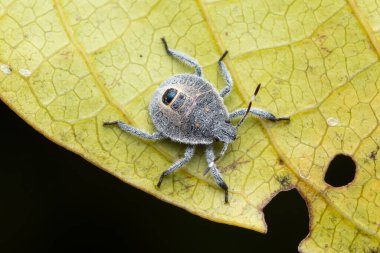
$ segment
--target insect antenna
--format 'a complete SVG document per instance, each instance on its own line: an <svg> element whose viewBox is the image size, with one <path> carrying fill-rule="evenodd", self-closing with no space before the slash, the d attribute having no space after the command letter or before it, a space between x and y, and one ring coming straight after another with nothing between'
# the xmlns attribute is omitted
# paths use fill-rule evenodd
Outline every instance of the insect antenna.
<svg viewBox="0 0 380 253"><path fill-rule="evenodd" d="M240 126L245 120L251 108L253 100L254 101L256 97L256 96L258 93L260 89L261 85L261 82L256 88L256 89L253 95L252 96L247 109L243 117L236 126L236 128L239 128Z"/></svg>

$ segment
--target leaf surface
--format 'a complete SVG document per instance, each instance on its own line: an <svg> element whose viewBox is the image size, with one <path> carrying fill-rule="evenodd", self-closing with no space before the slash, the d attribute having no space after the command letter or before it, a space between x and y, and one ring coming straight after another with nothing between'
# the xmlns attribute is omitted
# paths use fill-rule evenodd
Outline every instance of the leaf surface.
<svg viewBox="0 0 380 253"><path fill-rule="evenodd" d="M311 218L309 235L299 246L301 252L378 252L380 239L380 166L376 158L380 143L380 62L380 7L375 0L245 1L144 1L1 0L0 8L0 96L18 115L51 140L78 154L124 181L166 201L206 218L263 232L267 231L262 209L278 192L296 187L307 201ZM216 61L227 48L230 52L225 61L235 81L234 91L225 101L230 111L247 106L248 101L257 83L264 84L255 105L281 116L291 116L291 123L271 123L249 117L239 130L239 137L218 165L230 189L230 205L223 204L223 194L210 177L201 175L207 165L201 147L187 167L164 181L160 190L155 187L160 174L184 153L184 147L171 141L153 142L143 141L113 128L102 127L103 121L122 120L145 131L154 131L147 109L153 92L161 82L174 74L192 71L166 55L160 40L164 35L170 46L198 59L204 69L206 77L220 89L225 85L218 74ZM323 179L331 159L338 153L348 154L356 161L357 169L354 181L346 186L337 188L329 185Z"/></svg>

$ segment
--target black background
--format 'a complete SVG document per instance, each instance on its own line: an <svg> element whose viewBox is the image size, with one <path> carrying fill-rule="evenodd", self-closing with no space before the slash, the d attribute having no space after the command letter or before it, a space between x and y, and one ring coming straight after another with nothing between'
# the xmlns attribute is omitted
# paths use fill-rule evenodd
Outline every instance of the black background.
<svg viewBox="0 0 380 253"><path fill-rule="evenodd" d="M275 197L265 209L265 215L269 230L266 235L246 229L212 222L191 214L184 210L161 201L124 183L81 158L48 140L29 126L0 101L0 128L1 138L0 155L0 252L145 252L149 251L186 252L296 252L299 242L308 234L308 212L304 201L296 190L281 193Z"/></svg>

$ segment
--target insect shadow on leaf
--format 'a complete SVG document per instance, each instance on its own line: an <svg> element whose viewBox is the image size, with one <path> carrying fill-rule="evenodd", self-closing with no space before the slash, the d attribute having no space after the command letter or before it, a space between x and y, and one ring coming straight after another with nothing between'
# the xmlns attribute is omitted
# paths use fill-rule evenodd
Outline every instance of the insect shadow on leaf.
<svg viewBox="0 0 380 253"><path fill-rule="evenodd" d="M247 109L238 109L230 114L224 104L224 97L228 95L231 91L233 86L233 80L223 60L227 55L229 51L225 51L218 61L219 70L226 84L226 85L219 93L210 82L203 77L203 70L198 61L183 53L173 49L169 48L165 38L161 39L167 54L186 65L195 69L195 74L181 74L175 75L162 82L153 95L149 109L150 116L157 131L151 134L145 132L118 120L109 122L104 122L104 125L117 125L121 130L146 140L158 140L167 139L187 145L183 158L176 161L166 170L162 173L157 184L157 188L161 186L163 179L184 166L193 157L196 146L201 145L206 146L205 153L208 166L204 174L210 173L217 185L225 191L225 203L228 203L228 187L215 163L218 159L222 158L228 148L229 144L233 143L236 139L238 127L242 124L249 113L257 117L271 121L276 121L289 120L288 116L278 118L271 113L259 108L251 108L252 102L259 91L260 84L256 89ZM217 141L223 142L223 147L216 158L214 153L213 144ZM242 118L237 125L233 125L230 120L241 116Z"/></svg>

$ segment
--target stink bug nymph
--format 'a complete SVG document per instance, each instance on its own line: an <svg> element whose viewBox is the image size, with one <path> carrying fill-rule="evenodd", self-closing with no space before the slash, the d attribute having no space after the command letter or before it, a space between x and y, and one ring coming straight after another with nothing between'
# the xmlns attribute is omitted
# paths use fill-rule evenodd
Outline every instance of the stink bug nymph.
<svg viewBox="0 0 380 253"><path fill-rule="evenodd" d="M187 145L183 158L175 162L166 170L162 173L156 187L160 187L164 178L184 166L191 158L194 154L196 145L206 145L205 154L208 165L204 174L210 172L217 185L225 191L225 203L228 203L228 187L214 162L223 156L227 149L229 144L235 141L237 134L237 130L249 112L257 117L272 121L290 120L286 117L277 118L272 114L264 110L256 108L251 108L251 102L259 90L260 84L257 88L247 109L238 109L230 114L224 104L223 98L230 93L233 85L233 81L229 72L223 61L228 52L226 50L218 61L219 68L222 76L226 83L226 87L219 92L214 88L212 84L203 77L203 70L196 60L178 51L169 48L165 38L161 38L167 54L187 65L195 68L195 74L181 74L173 76L163 82L154 93L150 105L149 112L154 125L158 132L152 134L144 132L129 125L121 121L104 122L104 125L116 125L122 130L144 139L153 140L159 140L167 138L173 141L182 143ZM214 156L213 145L217 140L224 144L217 158ZM237 125L233 125L230 120L237 117L243 117Z"/></svg>

